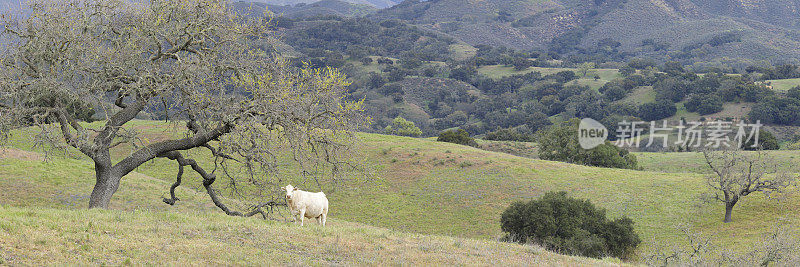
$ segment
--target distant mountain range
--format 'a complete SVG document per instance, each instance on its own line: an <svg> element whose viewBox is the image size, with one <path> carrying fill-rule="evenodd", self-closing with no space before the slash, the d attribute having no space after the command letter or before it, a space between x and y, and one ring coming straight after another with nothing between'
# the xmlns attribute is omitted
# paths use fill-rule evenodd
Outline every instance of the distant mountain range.
<svg viewBox="0 0 800 267"><path fill-rule="evenodd" d="M360 4L369 5L378 8L385 8L393 6L402 1L400 0L344 0L342 1L354 4ZM255 0L252 2L258 2L273 5L285 6L288 5L294 6L298 4L309 4L314 3L320 0Z"/></svg>
<svg viewBox="0 0 800 267"><path fill-rule="evenodd" d="M332 15L336 16L349 17L363 16L377 12L378 9L371 5L363 4L357 4L335 0L322 0L311 4L283 5L276 5L257 2L234 2L234 6L238 9L244 11L257 14L262 13L266 10L275 15L294 19L307 17Z"/></svg>
<svg viewBox="0 0 800 267"><path fill-rule="evenodd" d="M397 19L419 27L444 33L471 45L503 46L523 50L548 50L563 53L578 50L603 50L610 43L615 53L653 58L659 60L678 60L690 64L694 62L736 62L740 65L768 63L800 63L800 0L535 0L338 0L252 0L256 2L234 2L238 8L252 8L255 13L267 9L276 14L291 18L330 15L350 17L365 16L373 20ZM18 10L22 0L0 0L0 11Z"/></svg>
<svg viewBox="0 0 800 267"><path fill-rule="evenodd" d="M800 7L800 0L551 0L534 1L524 0L433 0L427 1L409 0L381 11L371 16L377 20L390 19L399 19L427 28L447 33L473 45L483 44L521 49L545 49L553 45L560 47L573 44L577 47L586 49L594 47L602 40L612 40L620 44L619 49L624 52L666 59L675 58L688 58L707 61L736 60L751 62L768 61L800 61ZM657 44L660 48L654 49L652 44Z"/></svg>

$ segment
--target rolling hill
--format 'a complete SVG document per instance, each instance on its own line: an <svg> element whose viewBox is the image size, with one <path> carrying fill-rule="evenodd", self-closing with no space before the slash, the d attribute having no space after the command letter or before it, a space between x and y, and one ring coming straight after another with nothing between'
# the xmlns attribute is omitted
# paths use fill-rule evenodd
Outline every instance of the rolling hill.
<svg viewBox="0 0 800 267"><path fill-rule="evenodd" d="M599 260L555 254L535 246L525 246L488 240L407 233L334 219L324 228L314 225L300 227L284 221L231 217L215 211L204 198L208 196L188 188L180 188L181 202L175 206L163 205L158 197L170 183L137 173L131 174L122 182L122 189L113 202L114 210L85 210L86 193L91 190L91 165L87 161L68 158L54 158L42 163L40 154L13 149L5 149L0 159L0 265L40 265L57 264L98 265L256 265L269 264L292 265L473 265L620 265L613 260Z"/></svg>
<svg viewBox="0 0 800 267"><path fill-rule="evenodd" d="M332 205L330 218L406 232L495 240L502 236L499 227L499 215L511 202L535 198L549 191L567 191L570 195L588 199L605 209L612 218L624 215L634 220L635 229L643 241L638 253L645 254L659 245L685 243L677 227L689 224L694 231L715 238L722 249L739 250L747 249L761 238L781 218L795 226L800 225L797 215L800 196L794 189L783 195L780 201L771 201L761 194L744 199L734 211L734 223L722 224L722 205L700 202L699 197L705 187L702 173L673 173L623 170L589 167L525 158L430 140L371 134L360 134L363 144L363 156L368 169L366 177L356 172L336 190L328 190ZM7 167L0 170L0 185L3 204L13 206L37 206L29 203L42 203L47 208L84 207L92 179L92 168L89 160L80 158L46 163L16 160L3 163ZM189 209L219 214L200 193L191 189L202 187L194 173L188 173L179 195L183 199L177 207L171 207L159 202L174 177L175 167L170 160L156 160L140 167L133 176L126 178L111 207L122 211L134 206L156 212ZM159 122L138 120L131 128L142 133L151 142L158 141L170 128ZM295 175L296 171L288 161L282 161L282 181L311 189L316 187ZM186 152L204 166L212 167L214 162L199 150ZM12 144L19 149L30 149L31 144L18 136ZM688 154L660 154L655 163ZM128 148L119 147L114 154L126 153ZM695 165L694 158L682 158Z"/></svg>

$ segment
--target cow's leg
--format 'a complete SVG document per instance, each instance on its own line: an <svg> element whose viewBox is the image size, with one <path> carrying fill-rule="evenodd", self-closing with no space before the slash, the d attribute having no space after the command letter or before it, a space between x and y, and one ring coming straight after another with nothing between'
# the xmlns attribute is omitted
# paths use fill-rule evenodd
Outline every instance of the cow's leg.
<svg viewBox="0 0 800 267"><path fill-rule="evenodd" d="M323 212L321 216L320 217L321 224L324 228L326 222L327 214L327 212Z"/></svg>
<svg viewBox="0 0 800 267"><path fill-rule="evenodd" d="M293 210L290 210L291 218L292 218L291 222L296 225L297 224L297 220L298 212Z"/></svg>
<svg viewBox="0 0 800 267"><path fill-rule="evenodd" d="M300 226L303 226L304 225L305 213L306 212L305 209L301 209L299 212L300 224Z"/></svg>

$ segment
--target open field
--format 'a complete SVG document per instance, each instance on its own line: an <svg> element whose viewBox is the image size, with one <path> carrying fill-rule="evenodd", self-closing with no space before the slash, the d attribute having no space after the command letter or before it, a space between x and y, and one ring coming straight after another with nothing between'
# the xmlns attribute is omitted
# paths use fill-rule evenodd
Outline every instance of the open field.
<svg viewBox="0 0 800 267"><path fill-rule="evenodd" d="M169 183L136 173L126 176L112 204L114 210L84 210L91 187L92 166L85 161L74 159L52 159L46 163L20 156L17 150L0 159L0 259L0 265L44 265L64 263L83 265L244 265L278 264L283 265L417 265L424 264L447 265L618 265L618 261L610 259L604 261L556 254L535 246L525 246L488 240L405 233L332 218L324 229L312 223L304 227L294 226L290 222L232 217L223 214L211 205L206 194L185 188L179 188L180 201L173 207L160 202L160 196Z"/></svg>
<svg viewBox="0 0 800 267"><path fill-rule="evenodd" d="M331 194L331 218L383 227L398 231L495 240L502 235L499 228L499 215L511 202L535 198L549 191L563 190L576 197L586 198L606 209L612 218L625 215L635 220L635 228L644 242L639 251L644 251L653 244L681 243L676 227L680 224L691 224L696 231L713 236L727 249L743 249L759 239L779 219L784 218L794 225L800 225L800 220L797 216L800 198L794 188L780 202L770 201L760 194L749 197L736 206L733 223L722 224L723 205L702 203L698 198L705 190L702 173L663 173L656 169L646 167L647 172L589 167L525 158L430 140L371 134L362 134L364 155L372 173L365 178L348 182ZM126 186L121 187L112 206L118 209L127 193L151 202L153 207L168 209L172 208L159 202L177 171L172 161L156 160L141 167L136 171L163 181L146 184L155 188L152 194L139 195ZM88 184L93 180L90 163L84 159L70 159L70 162L39 173L40 179L52 179L72 170L65 166L81 166L76 174ZM156 141L167 128L161 122L137 121L131 126ZM76 196L75 206L85 205L88 186L63 190ZM313 190L313 186L292 176L291 165L286 165L288 170L283 180ZM199 179L192 173L186 172L186 190L199 187ZM204 166L213 166L209 158L201 156L201 151L189 151ZM198 195L197 204L189 202L181 204L213 209ZM640 161L646 166L671 159L644 158ZM29 167L18 171L16 175L26 175L37 168ZM691 164L697 164L695 158L685 158ZM4 171L3 177L14 176ZM178 192L182 200L185 193ZM71 182L61 187L72 186Z"/></svg>
<svg viewBox="0 0 800 267"><path fill-rule="evenodd" d="M498 78L511 75L522 74L537 71L544 75L553 74L562 71L573 71L579 75L576 68L554 68L534 67L530 67L527 69L519 71L515 70L512 66L496 65L491 65L487 66L481 66L477 71L492 78ZM587 78L592 78L595 74L599 76L600 80L609 81L621 77L617 69L592 69L587 72Z"/></svg>
<svg viewBox="0 0 800 267"><path fill-rule="evenodd" d="M799 86L800 86L800 78L795 78L797 79L789 79L773 80L769 80L765 82L771 83L773 90L780 92L785 92L794 87Z"/></svg>
<svg viewBox="0 0 800 267"><path fill-rule="evenodd" d="M654 102L656 97L656 92L654 91L652 86L639 86L634 89L629 95L622 99L618 100L619 102L632 104L639 105L645 103Z"/></svg>
<svg viewBox="0 0 800 267"><path fill-rule="evenodd" d="M466 60L472 57L476 54L477 50L478 49L474 47L464 43L460 44L454 44L449 47L451 54L451 58L458 61L462 60Z"/></svg>
<svg viewBox="0 0 800 267"><path fill-rule="evenodd" d="M704 161L703 155L699 152L665 153L635 152L637 157L644 170L648 171L672 173L697 173L708 174L710 170ZM764 152L773 158L781 167L781 169L791 173L800 174L800 151L792 150L777 150ZM753 154L757 152L747 152L745 153Z"/></svg>

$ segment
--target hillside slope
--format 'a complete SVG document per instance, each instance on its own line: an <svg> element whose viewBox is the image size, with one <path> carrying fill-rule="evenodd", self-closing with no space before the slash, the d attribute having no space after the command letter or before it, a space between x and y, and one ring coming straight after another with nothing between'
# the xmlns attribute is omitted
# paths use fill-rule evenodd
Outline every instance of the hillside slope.
<svg viewBox="0 0 800 267"><path fill-rule="evenodd" d="M774 63L800 60L800 52L793 48L800 45L800 35L797 31L800 14L797 10L797 1L791 0L771 1L708 1L704 0L596 1L556 0L536 1L514 0L490 0L482 1L460 0L434 0L430 1L408 1L379 12L371 17L379 20L395 18L447 33L473 45L483 44L521 49L546 49L552 46L559 48L577 43L581 49L599 49L599 40L610 39L621 43L621 52L664 60L673 59L684 59L692 62L721 60L754 63L762 60ZM667 49L654 49L643 44L644 39L667 44Z"/></svg>
<svg viewBox="0 0 800 267"><path fill-rule="evenodd" d="M293 6L287 5L279 5L251 2L246 2L242 1L233 3L235 8L244 14L253 15L261 15L268 11L275 16L284 17L295 19L318 16L332 16L351 17L362 16L376 12L376 8L370 5L353 3L336 0L323 0L313 3Z"/></svg>
<svg viewBox="0 0 800 267"><path fill-rule="evenodd" d="M101 265L314 265L552 265L618 265L613 262L555 254L534 246L524 246L493 241L405 233L348 222L334 217L324 229L313 224L303 227L280 221L229 217L208 204L207 195L185 188L178 188L182 200L174 207L160 202L160 196L170 183L135 173L125 178L112 204L114 210L85 210L88 194L91 190L91 165L84 160L55 158L43 163L39 154L6 149L0 159L0 265L96 264Z"/></svg>
<svg viewBox="0 0 800 267"><path fill-rule="evenodd" d="M399 0L342 0L349 3L367 5L373 6L377 8L386 8L395 5L401 1ZM290 5L294 6L300 4L311 4L317 2L321 0L253 0L250 2L256 2L268 4L273 5L282 5L280 6Z"/></svg>
<svg viewBox="0 0 800 267"><path fill-rule="evenodd" d="M687 173L660 173L588 167L519 157L436 141L374 134L361 134L363 141L363 155L367 169L366 177L361 173L352 173L336 190L326 189L331 201L331 217L344 220L409 232L479 238L496 239L502 236L499 225L500 213L512 202L538 197L549 191L567 191L570 195L588 199L607 210L610 217L614 218L624 215L634 220L636 230L644 242L639 251L644 251L656 244L668 244L685 242L676 226L690 224L695 231L719 239L723 248L734 250L748 248L770 230L780 218L796 226L800 225L800 196L795 188L780 197L780 201L769 200L762 193L749 196L738 204L734 212L734 223L722 224L723 206L717 203L703 203L699 198L705 190L703 174ZM174 163L168 160L159 159L139 167L138 172L164 181L154 195L144 196L157 203L168 190L168 185L174 178L176 170ZM136 121L131 127L152 143L159 140L172 129L160 122L148 121ZM288 160L282 162L281 180L311 190L316 190L316 185L297 176L298 172ZM200 149L186 153L208 169L213 168L213 161ZM200 181L194 173L187 173L182 188L201 188ZM85 167L82 175L88 183L92 179L89 161L81 160ZM67 165L53 167L56 173L65 171ZM123 198L127 193L124 187L114 197ZM129 148L121 147L114 154L127 153ZM28 170L21 170L18 175L30 175ZM210 203L201 197L198 203ZM53 176L44 171L40 176ZM85 198L75 203L85 203ZM82 195L88 195L88 188Z"/></svg>

